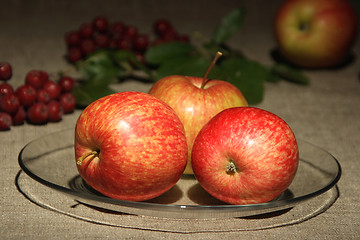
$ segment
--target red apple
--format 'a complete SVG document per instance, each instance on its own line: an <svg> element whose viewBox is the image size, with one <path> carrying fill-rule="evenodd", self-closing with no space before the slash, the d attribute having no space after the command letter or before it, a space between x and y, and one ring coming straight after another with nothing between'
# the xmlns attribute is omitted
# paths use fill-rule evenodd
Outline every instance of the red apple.
<svg viewBox="0 0 360 240"><path fill-rule="evenodd" d="M183 174L193 174L191 166L191 152L194 141L198 133L205 124L214 116L218 113L227 108L244 106L248 106L246 99L238 88L228 82L220 80L211 80L206 78L208 74L206 74L204 78L188 76L173 75L165 77L156 82L148 93L160 99L172 107L178 115L184 125L187 139L188 149L188 164ZM216 60L215 58L207 73L209 72Z"/></svg>
<svg viewBox="0 0 360 240"><path fill-rule="evenodd" d="M345 0L286 0L280 7L277 12L275 19L275 34L279 49L284 58L296 65L302 67L317 68L332 67L341 64L348 57L350 49L355 38L357 30L357 19L356 14L352 6Z"/></svg>
<svg viewBox="0 0 360 240"><path fill-rule="evenodd" d="M277 197L286 190L293 180L297 170L299 157L297 141L289 125L278 116L262 109L250 107L238 107L225 110L218 114L205 125L195 140L192 153L192 165L195 177L206 191L219 200L232 204L251 204L267 202Z"/></svg>
<svg viewBox="0 0 360 240"><path fill-rule="evenodd" d="M173 187L180 178L187 162L187 151L186 138L183 125L174 111L167 105L149 94L134 92L122 92L106 96L94 102L84 109L77 121L75 131L75 153L78 171L83 179L96 190L109 197L123 200L142 201L150 199L160 195Z"/></svg>

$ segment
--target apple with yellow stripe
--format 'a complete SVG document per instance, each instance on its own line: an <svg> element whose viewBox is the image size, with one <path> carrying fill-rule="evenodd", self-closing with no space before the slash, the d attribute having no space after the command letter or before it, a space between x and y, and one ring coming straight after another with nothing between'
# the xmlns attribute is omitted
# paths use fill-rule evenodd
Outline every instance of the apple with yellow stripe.
<svg viewBox="0 0 360 240"><path fill-rule="evenodd" d="M237 107L222 111L209 121L202 129L195 140L192 153L192 167L196 178L204 189L214 197L226 203L239 205L265 203L277 197L287 189L293 180L297 172L299 157L299 150L295 136L289 125L277 115L259 108L249 107Z"/></svg>
<svg viewBox="0 0 360 240"><path fill-rule="evenodd" d="M184 172L184 174L193 174L191 163L191 152L194 141L198 133L205 124L214 116L221 111L228 108L245 106L249 105L240 90L230 83L222 80L208 79L207 77L209 73L219 57L223 55L219 51L205 74L204 78L191 76L173 75L165 77L156 82L148 93L163 101L173 108L184 124L188 147L188 163Z"/></svg>
<svg viewBox="0 0 360 240"><path fill-rule="evenodd" d="M173 187L180 178L185 168L187 161L187 148L185 132L183 125L173 109L163 102L147 93L133 92L120 92L102 98L92 103L83 110L76 123L75 132L75 153L77 168L81 176L88 184L101 193L112 198L133 201L144 201L158 196Z"/></svg>
<svg viewBox="0 0 360 240"><path fill-rule="evenodd" d="M350 49L356 37L358 25L356 13L352 5L346 0L286 0L281 5L277 11L274 22L275 34L279 49L283 57L292 63L300 67L319 68L333 67L342 64L350 54Z"/></svg>

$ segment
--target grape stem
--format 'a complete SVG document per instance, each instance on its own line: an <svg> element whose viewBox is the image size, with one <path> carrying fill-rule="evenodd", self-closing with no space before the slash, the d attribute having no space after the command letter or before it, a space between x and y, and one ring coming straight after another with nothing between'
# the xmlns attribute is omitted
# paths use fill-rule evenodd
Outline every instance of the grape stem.
<svg viewBox="0 0 360 240"><path fill-rule="evenodd" d="M212 62L208 68L203 78L202 83L200 88L203 89L204 89L204 88L206 84L209 80L207 77L219 58L223 55L222 53L218 51Z"/></svg>

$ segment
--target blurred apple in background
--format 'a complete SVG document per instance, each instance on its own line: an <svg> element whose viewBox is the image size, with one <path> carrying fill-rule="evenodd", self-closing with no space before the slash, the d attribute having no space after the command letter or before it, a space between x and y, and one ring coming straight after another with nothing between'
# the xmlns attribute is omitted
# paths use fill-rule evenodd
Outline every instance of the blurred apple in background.
<svg viewBox="0 0 360 240"><path fill-rule="evenodd" d="M92 187L103 194L112 198L134 201L144 201L158 196L170 189L180 178L185 168L187 161L187 148L184 127L177 115L169 106L149 94L134 92L122 92L106 96L92 103L82 112L77 121L75 131L75 154L78 170L82 178Z"/></svg>
<svg viewBox="0 0 360 240"><path fill-rule="evenodd" d="M148 93L160 99L172 107L178 115L184 125L187 139L189 157L188 158L188 163L184 172L184 174L193 174L191 166L191 152L194 141L198 133L205 124L215 115L225 109L235 107L248 106L247 102L240 90L228 82L219 80L207 79L207 75L216 61L222 54L218 53L204 77L205 78L189 76L172 75L165 77L156 82Z"/></svg>
<svg viewBox="0 0 360 240"><path fill-rule="evenodd" d="M195 140L192 153L192 165L195 177L207 192L219 200L232 204L254 204L267 202L277 197L288 188L295 176L298 166L299 152L296 138L288 124L278 116L262 109L250 107L237 107L222 111L209 121L201 130Z"/></svg>
<svg viewBox="0 0 360 240"><path fill-rule="evenodd" d="M356 14L352 6L345 0L286 0L280 7L277 12L275 19L275 35L280 52L283 57L290 62L300 67L315 68L320 68L333 67L342 64L350 54L350 49L355 39L357 31L357 19Z"/></svg>

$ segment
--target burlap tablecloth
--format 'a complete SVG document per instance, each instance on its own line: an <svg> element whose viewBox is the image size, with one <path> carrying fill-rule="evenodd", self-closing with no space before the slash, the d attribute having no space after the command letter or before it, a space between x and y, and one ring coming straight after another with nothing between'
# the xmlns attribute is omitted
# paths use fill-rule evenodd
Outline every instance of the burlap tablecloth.
<svg viewBox="0 0 360 240"><path fill-rule="evenodd" d="M19 152L23 146L32 140L53 132L66 129L74 125L80 110L70 115L66 115L62 121L41 126L25 125L12 128L10 132L0 132L1 179L0 208L1 208L0 239L93 239L97 238L120 239L297 239L358 239L360 232L359 174L360 140L360 85L359 78L360 70L358 56L360 49L359 39L353 49L356 57L352 64L336 69L304 71L311 79L311 86L302 86L286 82L266 84L265 99L257 106L278 114L289 123L298 138L304 139L327 150L337 158L343 169L342 177L336 188L307 204L279 213L250 218L211 220L170 220L141 216L117 214L70 203L58 193L52 193L45 187L35 182L20 170L17 159ZM199 30L206 36L210 36L213 28L227 12L238 6L245 6L247 10L246 20L243 29L230 41L231 45L242 50L250 57L265 64L271 64L273 60L269 53L275 46L272 31L272 20L275 12L281 1L180 1L94 1L25 1L5 0L0 3L0 61L9 61L13 67L13 78L10 83L16 87L23 83L25 75L30 69L41 69L52 73L69 68L63 57L65 52L64 33L74 28L98 15L104 15L114 20L120 20L139 27L142 32L148 32L152 29L150 23L160 17L169 18L181 32L189 32ZM124 90L147 91L150 86L130 82L119 87ZM352 1L359 15L359 2Z"/></svg>

